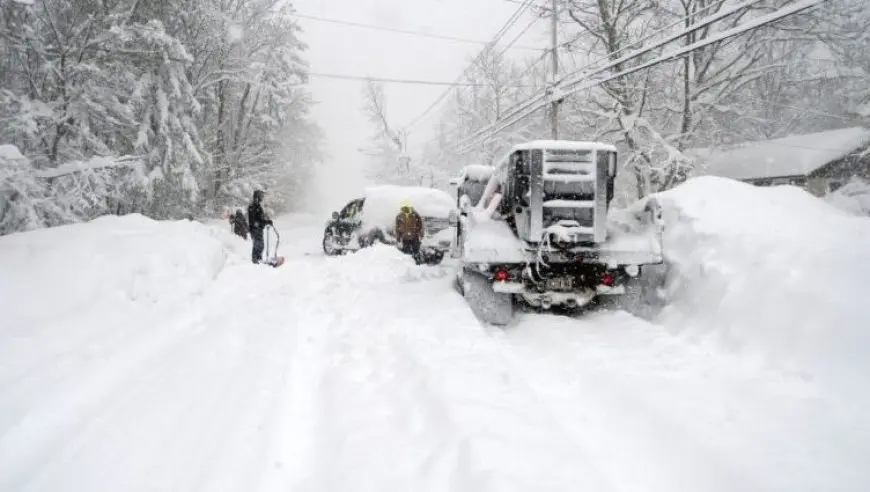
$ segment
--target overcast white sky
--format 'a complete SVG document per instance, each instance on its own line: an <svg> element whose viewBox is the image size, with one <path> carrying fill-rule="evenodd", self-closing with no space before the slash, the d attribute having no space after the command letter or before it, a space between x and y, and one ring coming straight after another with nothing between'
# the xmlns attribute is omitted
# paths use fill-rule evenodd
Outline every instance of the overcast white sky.
<svg viewBox="0 0 870 492"><path fill-rule="evenodd" d="M303 40L309 47L306 56L312 72L421 80L454 81L482 46L339 25L300 18ZM347 21L448 36L488 41L520 5L503 0L295 0L293 4L298 13ZM315 118L327 135L326 149L331 156L323 169L321 185L330 184L330 203L343 203L362 186L360 168L364 160L358 152L372 131L361 112L363 82L311 77L310 88L318 104L314 109ZM385 85L389 118L394 126L405 126L427 108L443 91L444 87L389 84ZM547 47L546 22L540 22L516 44ZM411 149L424 143L425 132L436 119L435 111L409 137ZM509 42L534 19L527 12L504 38ZM515 56L535 56L534 52L513 50Z"/></svg>

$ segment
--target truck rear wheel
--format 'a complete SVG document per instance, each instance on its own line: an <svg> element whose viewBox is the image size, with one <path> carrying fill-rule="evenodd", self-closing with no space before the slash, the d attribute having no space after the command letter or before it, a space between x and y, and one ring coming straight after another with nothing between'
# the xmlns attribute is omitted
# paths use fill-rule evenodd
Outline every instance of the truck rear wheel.
<svg viewBox="0 0 870 492"><path fill-rule="evenodd" d="M494 292L490 281L482 275L473 272L465 271L462 275L462 292L472 311L483 322L499 326L509 325L514 316L514 302L511 294L499 293Z"/></svg>

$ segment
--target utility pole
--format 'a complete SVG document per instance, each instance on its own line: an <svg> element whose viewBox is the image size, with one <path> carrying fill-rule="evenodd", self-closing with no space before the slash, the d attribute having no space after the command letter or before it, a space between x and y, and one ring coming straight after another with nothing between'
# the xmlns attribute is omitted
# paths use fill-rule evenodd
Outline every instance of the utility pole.
<svg viewBox="0 0 870 492"><path fill-rule="evenodd" d="M555 97L555 91L559 73L558 47L557 40L558 19L557 0L552 0L551 5L552 10L551 15L551 38L552 50L551 54L552 62L552 76L551 97L553 97L550 114L552 139L557 140L559 136L558 127L558 114L559 104Z"/></svg>

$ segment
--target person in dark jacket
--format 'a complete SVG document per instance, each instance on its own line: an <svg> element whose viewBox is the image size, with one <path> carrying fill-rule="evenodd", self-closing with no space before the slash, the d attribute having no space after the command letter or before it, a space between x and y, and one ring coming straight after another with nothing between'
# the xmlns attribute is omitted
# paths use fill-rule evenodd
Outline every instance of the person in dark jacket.
<svg viewBox="0 0 870 492"><path fill-rule="evenodd" d="M253 245L252 248L252 262L258 265L262 260L262 255L264 248L264 228L268 225L272 225L272 220L267 217L262 205L264 194L263 190L256 190L253 194L253 198L252 202L248 207L248 225Z"/></svg>
<svg viewBox="0 0 870 492"><path fill-rule="evenodd" d="M244 214L241 209L237 209L234 215L230 216L230 221L234 234L235 234L244 239L247 240L248 232L248 225Z"/></svg>
<svg viewBox="0 0 870 492"><path fill-rule="evenodd" d="M424 223L422 217L408 203L404 203L398 215L396 216L395 229L397 245L402 252L406 254L410 254L418 264L421 262L420 253L421 244L424 233Z"/></svg>

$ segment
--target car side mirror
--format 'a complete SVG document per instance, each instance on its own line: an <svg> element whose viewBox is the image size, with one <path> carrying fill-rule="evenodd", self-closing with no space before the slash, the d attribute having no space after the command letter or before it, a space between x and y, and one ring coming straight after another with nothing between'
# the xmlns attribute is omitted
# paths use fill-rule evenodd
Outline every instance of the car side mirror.
<svg viewBox="0 0 870 492"><path fill-rule="evenodd" d="M455 227L458 225L459 221L458 214L456 210L450 210L448 218L448 222L450 227Z"/></svg>
<svg viewBox="0 0 870 492"><path fill-rule="evenodd" d="M332 215L332 219L334 220L338 220L339 218L339 213L337 212L333 212Z"/></svg>
<svg viewBox="0 0 870 492"><path fill-rule="evenodd" d="M470 198L466 195L462 195L459 200L459 206L461 214L467 215L471 207Z"/></svg>

